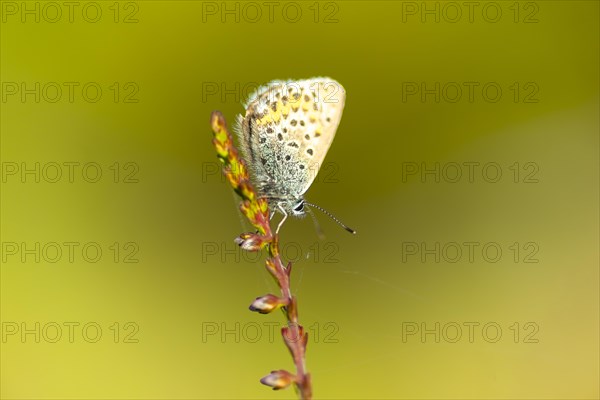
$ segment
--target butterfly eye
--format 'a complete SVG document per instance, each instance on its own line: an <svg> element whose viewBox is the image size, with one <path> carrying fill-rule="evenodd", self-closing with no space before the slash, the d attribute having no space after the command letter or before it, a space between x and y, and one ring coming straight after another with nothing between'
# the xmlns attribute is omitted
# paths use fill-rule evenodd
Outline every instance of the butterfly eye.
<svg viewBox="0 0 600 400"><path fill-rule="evenodd" d="M304 210L304 202L302 201L295 206L293 210L296 212L303 212Z"/></svg>

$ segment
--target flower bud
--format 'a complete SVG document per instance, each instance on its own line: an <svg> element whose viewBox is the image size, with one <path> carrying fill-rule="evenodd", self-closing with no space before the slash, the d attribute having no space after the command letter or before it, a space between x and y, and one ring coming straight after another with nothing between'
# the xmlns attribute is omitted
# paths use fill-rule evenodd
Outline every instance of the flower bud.
<svg viewBox="0 0 600 400"><path fill-rule="evenodd" d="M273 371L268 375L262 378L260 382L265 385L273 388L273 390L278 390L286 388L295 381L296 376L285 370L276 370L278 371Z"/></svg>
<svg viewBox="0 0 600 400"><path fill-rule="evenodd" d="M256 311L262 314L267 314L280 307L285 305L286 301L276 296L271 294L266 295L261 297L256 298L249 308L252 311Z"/></svg>
<svg viewBox="0 0 600 400"><path fill-rule="evenodd" d="M257 251L261 250L265 243L259 235L255 234L247 233L235 238L234 241L237 244L243 249L249 251Z"/></svg>

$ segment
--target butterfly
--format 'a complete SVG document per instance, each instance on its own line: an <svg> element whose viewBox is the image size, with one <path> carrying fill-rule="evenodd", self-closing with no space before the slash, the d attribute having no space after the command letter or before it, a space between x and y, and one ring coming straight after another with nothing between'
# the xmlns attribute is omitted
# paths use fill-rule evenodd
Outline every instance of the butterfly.
<svg viewBox="0 0 600 400"><path fill-rule="evenodd" d="M273 81L257 89L244 105L246 114L238 117L237 133L244 159L249 168L252 180L259 194L267 199L271 210L276 210L284 215L277 229L277 233L288 216L304 217L309 205L325 213L351 233L356 233L322 208L305 201L304 195L314 180L333 140L342 117L347 92L340 83L328 77L318 77L304 80Z"/></svg>

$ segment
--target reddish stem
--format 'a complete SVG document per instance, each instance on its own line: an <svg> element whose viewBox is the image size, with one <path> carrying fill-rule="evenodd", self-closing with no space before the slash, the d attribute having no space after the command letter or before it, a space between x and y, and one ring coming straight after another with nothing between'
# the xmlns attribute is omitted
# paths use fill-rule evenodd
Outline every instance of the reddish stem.
<svg viewBox="0 0 600 400"><path fill-rule="evenodd" d="M281 330L284 341L292 355L296 369L295 384L302 399L308 400L312 399L312 389L310 375L306 372L305 359L307 336L302 326L298 324L297 305L296 299L291 292L290 285L291 263L285 268L279 253L278 236L273 234L270 226L269 212L266 201L258 198L256 193L251 184L247 168L244 162L240 157L234 145L231 134L221 113L216 110L211 116L211 123L214 134L213 143L217 151L218 157L223 164L223 170L233 188L242 198L241 210L261 234L243 234L235 241L244 248L251 250L258 250L267 245L269 253L267 267L269 271L275 278L281 291L281 296L285 304L284 309L288 327Z"/></svg>

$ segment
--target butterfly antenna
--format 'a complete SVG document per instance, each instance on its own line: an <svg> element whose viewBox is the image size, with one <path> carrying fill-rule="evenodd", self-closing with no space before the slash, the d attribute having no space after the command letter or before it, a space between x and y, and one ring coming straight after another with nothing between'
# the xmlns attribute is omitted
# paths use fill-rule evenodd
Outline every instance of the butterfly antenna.
<svg viewBox="0 0 600 400"><path fill-rule="evenodd" d="M309 203L305 201L305 204L309 206L313 207L319 210L328 216L332 219L347 231L353 234L356 234L356 231L347 226L332 214L326 210L314 204Z"/></svg>
<svg viewBox="0 0 600 400"><path fill-rule="evenodd" d="M316 217L310 208L306 208L306 209L310 215L315 227L315 229L320 240L324 240L325 238L324 232L323 231Z"/></svg>

